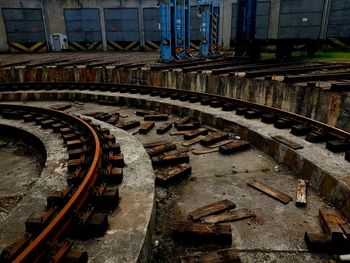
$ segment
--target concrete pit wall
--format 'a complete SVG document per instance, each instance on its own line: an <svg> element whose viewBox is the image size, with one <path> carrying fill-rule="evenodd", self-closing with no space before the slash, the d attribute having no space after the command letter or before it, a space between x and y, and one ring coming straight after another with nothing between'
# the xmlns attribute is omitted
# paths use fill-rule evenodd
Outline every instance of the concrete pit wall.
<svg viewBox="0 0 350 263"><path fill-rule="evenodd" d="M82 67L59 68L55 67L34 68L30 69L17 67L9 69L0 69L0 82L66 81L87 82L126 83L139 84L181 89L216 94L249 101L256 103L281 109L305 116L338 128L350 131L350 97L348 93L339 93L329 92L320 88L295 86L273 81L250 79L237 78L229 76L217 76L209 74L196 74L166 71L160 72L148 70L133 70L115 69L112 67L90 68Z"/></svg>

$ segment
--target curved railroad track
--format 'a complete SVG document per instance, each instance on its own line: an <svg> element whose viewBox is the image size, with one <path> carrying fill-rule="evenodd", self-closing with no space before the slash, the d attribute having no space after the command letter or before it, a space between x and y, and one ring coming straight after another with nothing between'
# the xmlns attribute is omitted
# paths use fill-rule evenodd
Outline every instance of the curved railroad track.
<svg viewBox="0 0 350 263"><path fill-rule="evenodd" d="M120 153L119 145L115 143L115 138L106 130L102 130L100 126L66 113L54 110L29 106L6 104L1 104L0 107L3 117L22 119L28 122L33 121L45 128L51 128L56 132L60 133L65 141L69 154L68 171L73 173L69 184L65 190L55 197L48 198L47 212L41 216L39 223L26 220L26 232L21 240L4 250L1 255L1 259L5 262L59 262L64 257L74 243L68 239L62 239L62 234L74 224L83 226L91 215L95 213L94 208L99 203L90 196L92 192L96 198L103 198L104 190L109 186L101 178L111 171L115 163L121 168L124 163L122 153L116 159L114 153ZM122 177L122 172L117 175ZM107 216L102 216L105 221Z"/></svg>

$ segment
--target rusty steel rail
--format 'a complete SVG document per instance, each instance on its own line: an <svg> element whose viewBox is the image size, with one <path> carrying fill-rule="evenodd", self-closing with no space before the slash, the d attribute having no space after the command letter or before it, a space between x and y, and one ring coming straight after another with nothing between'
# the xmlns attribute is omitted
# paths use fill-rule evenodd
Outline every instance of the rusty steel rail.
<svg viewBox="0 0 350 263"><path fill-rule="evenodd" d="M0 104L0 108L5 109L22 110L40 112L45 112L55 116L59 116L70 119L76 123L77 123L89 130L94 139L95 149L93 160L85 178L71 198L50 223L13 261L15 263L29 262L30 258L35 254L37 248L45 242L49 241L51 243L55 242L68 226L72 219L71 216L72 212L80 209L87 198L90 190L95 183L102 153L99 139L97 134L93 128L86 122L74 116L58 111L30 106L26 106L9 104Z"/></svg>
<svg viewBox="0 0 350 263"><path fill-rule="evenodd" d="M209 93L198 92L186 90L170 88L166 88L146 85L122 84L108 83L97 83L75 82L26 82L22 83L0 83L0 91L19 91L23 86L23 91L28 90L28 85L34 85L36 90L41 89L45 90L45 87L52 85L52 89L63 89L90 90L93 86L95 90L108 91L118 91L118 89L125 88L129 91L132 89L136 89L140 90L145 89L152 91L167 92L171 94L176 93L191 96L196 96L202 98L208 98L212 100L218 100L223 102L236 104L243 107L247 107L253 110L257 110L266 113L272 113L280 117L289 118L297 122L311 126L311 128L322 130L333 133L335 135L345 138L350 138L350 132L337 128L316 120L294 113L276 108L255 103L235 98L231 98L220 95Z"/></svg>

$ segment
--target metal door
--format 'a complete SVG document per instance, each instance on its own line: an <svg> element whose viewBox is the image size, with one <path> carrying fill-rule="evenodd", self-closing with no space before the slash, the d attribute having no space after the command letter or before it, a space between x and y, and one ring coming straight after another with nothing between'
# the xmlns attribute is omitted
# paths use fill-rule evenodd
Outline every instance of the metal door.
<svg viewBox="0 0 350 263"><path fill-rule="evenodd" d="M93 50L102 48L102 42L100 21L99 14L99 10L90 8L75 8L73 9L64 9L64 14L66 30L68 40L68 44L70 49L75 49L82 50L86 49Z"/></svg>
<svg viewBox="0 0 350 263"><path fill-rule="evenodd" d="M140 34L139 25L138 8L116 8L114 9L105 9L104 12L105 16L106 32L106 36L109 48L114 49L125 50L129 50L139 48L140 44Z"/></svg>
<svg viewBox="0 0 350 263"><path fill-rule="evenodd" d="M161 37L160 26L160 12L159 8L144 8L143 11L144 33L145 42L146 48L154 50L156 50L160 48L160 41Z"/></svg>
<svg viewBox="0 0 350 263"><path fill-rule="evenodd" d="M45 33L42 13L42 9L10 8L3 8L2 10L7 36L7 40L10 46L10 51L41 52L47 50Z"/></svg>

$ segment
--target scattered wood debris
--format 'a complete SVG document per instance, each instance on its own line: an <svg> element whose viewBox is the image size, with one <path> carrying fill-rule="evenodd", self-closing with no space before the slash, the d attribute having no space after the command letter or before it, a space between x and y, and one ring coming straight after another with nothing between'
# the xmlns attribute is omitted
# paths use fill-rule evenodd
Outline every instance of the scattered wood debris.
<svg viewBox="0 0 350 263"><path fill-rule="evenodd" d="M192 153L196 155L200 155L205 154L217 152L219 151L219 148L213 148L215 149L203 150L192 150Z"/></svg>
<svg viewBox="0 0 350 263"><path fill-rule="evenodd" d="M201 218L201 221L205 223L209 223L214 224L225 222L234 221L255 217L256 215L251 211L249 209L243 208L244 209L233 210L227 211L223 213L215 215L212 215Z"/></svg>
<svg viewBox="0 0 350 263"><path fill-rule="evenodd" d="M182 135L184 135L184 140L190 140L200 135L206 135L208 134L208 130L204 128L199 128L199 129L192 131L186 132Z"/></svg>
<svg viewBox="0 0 350 263"><path fill-rule="evenodd" d="M155 122L146 122L142 124L139 128L139 133L142 134L147 134L151 129L155 127Z"/></svg>
<svg viewBox="0 0 350 263"><path fill-rule="evenodd" d="M283 203L284 204L288 204L292 199L291 197L269 186L255 180L253 182L249 182L248 185L266 194Z"/></svg>
<svg viewBox="0 0 350 263"><path fill-rule="evenodd" d="M156 183L159 185L163 185L170 182L183 178L191 174L192 170L190 165L188 164L181 164L181 165L174 167L169 168L156 171L155 175L156 177Z"/></svg>
<svg viewBox="0 0 350 263"><path fill-rule="evenodd" d="M237 206L233 202L227 199L216 202L197 209L189 213L189 217L194 220L197 220L201 218L202 217L210 215L216 213L222 212L226 210L235 208Z"/></svg>
<svg viewBox="0 0 350 263"><path fill-rule="evenodd" d="M157 134L163 134L169 131L172 127L172 123L165 123L163 124L156 129Z"/></svg>
<svg viewBox="0 0 350 263"><path fill-rule="evenodd" d="M305 207L307 203L307 181L305 180L299 179L301 180L298 180L296 196L296 206L303 207Z"/></svg>
<svg viewBox="0 0 350 263"><path fill-rule="evenodd" d="M196 137L189 141L182 143L182 145L188 147L186 146L190 146L199 142L205 137L204 135L200 135Z"/></svg>
<svg viewBox="0 0 350 263"><path fill-rule="evenodd" d="M249 149L251 145L250 142L246 141L242 141L241 140L237 141L233 141L224 145L220 146L219 151L220 153L225 154L230 154L245 150Z"/></svg>
<svg viewBox="0 0 350 263"><path fill-rule="evenodd" d="M151 147L150 147L146 150L148 155L151 157L153 157L164 153L167 152L174 150L178 149L177 148L176 144L172 143L165 143L163 144L158 145Z"/></svg>
<svg viewBox="0 0 350 263"><path fill-rule="evenodd" d="M204 146L208 146L216 143L226 139L229 137L229 134L219 132L221 133L215 133L207 135L206 137L202 139L200 143Z"/></svg>

